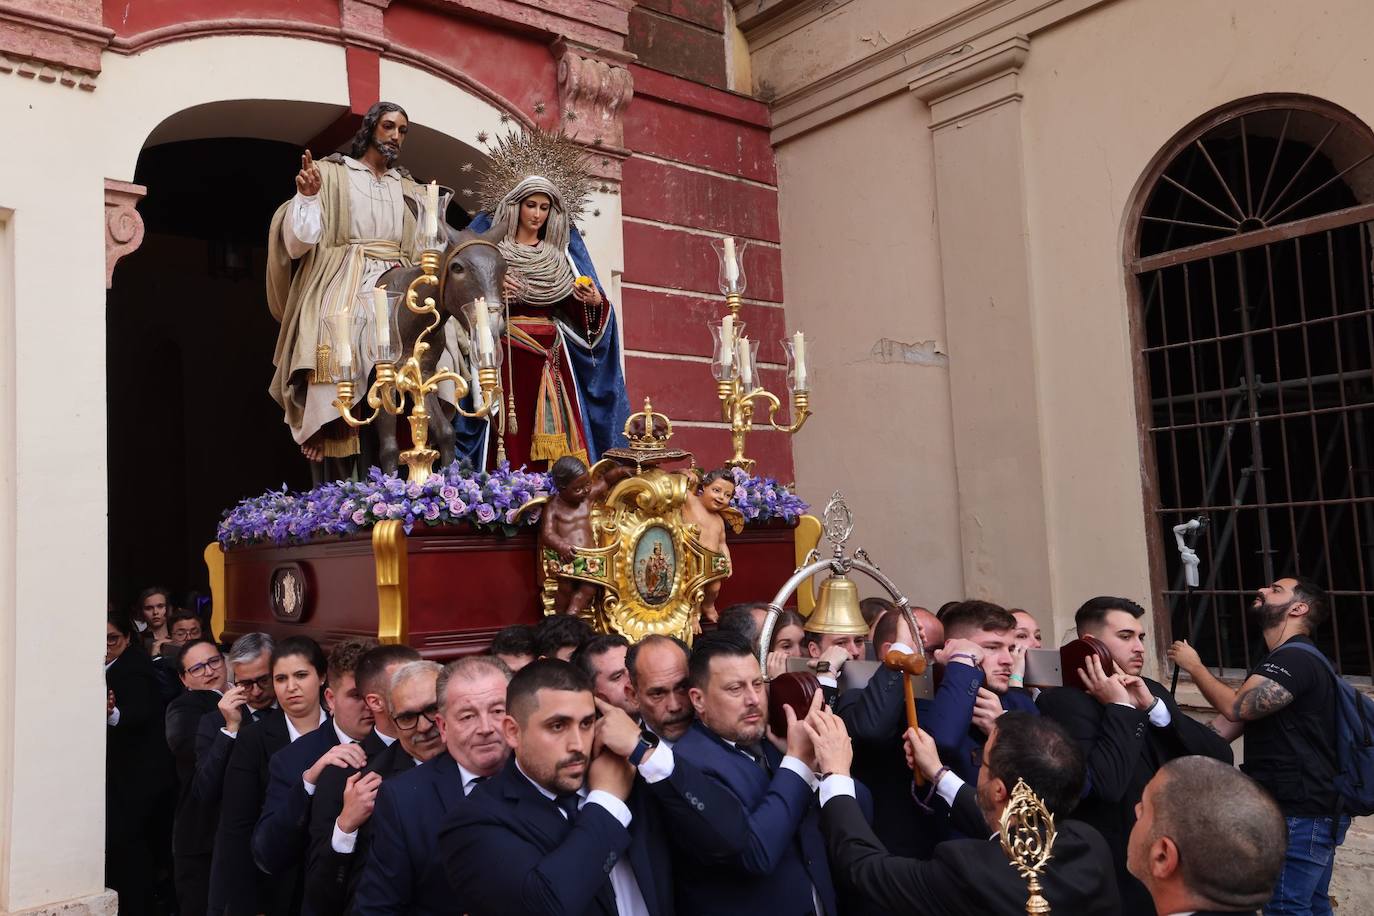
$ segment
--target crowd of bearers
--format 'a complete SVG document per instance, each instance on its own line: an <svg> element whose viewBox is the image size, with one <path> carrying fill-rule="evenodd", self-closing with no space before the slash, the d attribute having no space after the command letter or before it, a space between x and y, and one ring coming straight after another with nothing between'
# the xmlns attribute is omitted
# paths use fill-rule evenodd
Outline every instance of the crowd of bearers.
<svg viewBox="0 0 1374 916"><path fill-rule="evenodd" d="M782 614L766 648L757 644L767 606L735 605L691 645L652 635L633 645L564 616L498 632L488 653L439 664L406 647L347 637L325 651L309 637L245 633L225 649L211 638L205 621L172 608L166 590L151 589L133 609L154 635L142 640L130 615L110 614L107 629L107 876L124 912L160 914L334 914L682 916L873 916L913 914L1020 915L1028 890L998 842L999 821L1018 783L1026 784L1054 815L1059 835L1041 885L1053 912L1093 915L1324 911L1279 906L1280 895L1314 898L1330 876L1297 871L1290 841L1296 814L1326 804L1318 763L1308 796L1273 799L1262 783L1283 766L1277 728L1254 727L1256 782L1230 766L1229 722L1278 721L1289 706L1299 711L1297 736L1322 754L1319 714L1294 700L1329 697L1293 675L1299 655L1265 661L1239 693L1195 675L1223 714L1212 729L1191 719L1160 684L1144 676L1143 608L1126 598L1096 597L1079 608L1075 632L1104 642L1116 671L1089 664L1081 688L1026 689L1026 652L1042 639L1031 613L973 599L915 611L916 631L888 601L869 601L869 633L847 637L808 633L795 613ZM942 672L934 697L920 702L921 729L907 728L902 675L881 668L860 687L840 690L843 666L920 646ZM1305 640L1328 607L1309 583L1280 581L1258 602L1272 646ZM782 708L777 732L770 719L769 680L796 658L808 658L820 682L807 708ZM1316 821L1335 846L1346 822ZM1197 666L1182 643L1173 652L1190 671Z"/></svg>

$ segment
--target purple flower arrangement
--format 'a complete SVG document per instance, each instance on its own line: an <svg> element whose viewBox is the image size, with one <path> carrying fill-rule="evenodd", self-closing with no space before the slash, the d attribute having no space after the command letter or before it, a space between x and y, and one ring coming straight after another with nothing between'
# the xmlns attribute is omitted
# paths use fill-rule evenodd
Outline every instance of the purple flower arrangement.
<svg viewBox="0 0 1374 916"><path fill-rule="evenodd" d="M735 488L731 504L743 514L746 523L760 523L776 519L780 519L793 524L810 506L790 489L773 478L752 476L739 468L733 468Z"/></svg>
<svg viewBox="0 0 1374 916"><path fill-rule="evenodd" d="M244 500L225 513L216 535L224 549L261 543L281 544L360 533L383 519L400 519L408 535L418 526L470 525L477 530L515 535L521 527L537 525L541 513L537 508L516 519L517 509L532 498L549 495L553 489L548 473L509 469L507 463L490 472L473 470L468 464L456 462L420 485L372 468L366 480L329 482L304 492L290 492L284 487ZM774 479L754 477L735 469L736 487L733 504L743 513L747 522L760 523L775 519L793 522L808 508L806 503Z"/></svg>

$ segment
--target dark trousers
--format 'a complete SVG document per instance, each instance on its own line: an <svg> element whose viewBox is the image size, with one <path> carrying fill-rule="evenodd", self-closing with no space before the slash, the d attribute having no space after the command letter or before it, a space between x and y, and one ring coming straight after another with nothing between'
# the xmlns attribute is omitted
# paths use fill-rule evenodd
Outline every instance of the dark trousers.
<svg viewBox="0 0 1374 916"><path fill-rule="evenodd" d="M174 855L174 878L179 916L203 916L207 913L211 860L211 853L192 855Z"/></svg>

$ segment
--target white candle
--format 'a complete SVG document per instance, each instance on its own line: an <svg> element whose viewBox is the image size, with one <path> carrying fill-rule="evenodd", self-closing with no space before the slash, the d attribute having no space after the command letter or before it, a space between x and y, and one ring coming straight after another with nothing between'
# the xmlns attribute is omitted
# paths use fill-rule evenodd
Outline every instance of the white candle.
<svg viewBox="0 0 1374 916"><path fill-rule="evenodd" d="M350 314L342 313L333 315L326 319L332 332L333 344L336 351L335 362L340 374L350 381L352 377L353 359L350 336L352 322Z"/></svg>
<svg viewBox="0 0 1374 916"><path fill-rule="evenodd" d="M738 280L739 273L736 258L736 251L735 240L731 237L725 237L723 241L723 257L725 276L729 286L734 287Z"/></svg>
<svg viewBox="0 0 1374 916"><path fill-rule="evenodd" d="M805 350L805 342L803 332L797 331L792 336L792 343L795 379L795 389L800 390L807 390L806 375Z"/></svg>
<svg viewBox="0 0 1374 916"><path fill-rule="evenodd" d="M721 362L725 368L729 368L733 363L735 342L734 333L734 315L725 315L721 323L720 340Z"/></svg>
<svg viewBox="0 0 1374 916"><path fill-rule="evenodd" d="M740 337L737 341L737 356L739 368L739 375L742 387L747 391L753 388L752 367L750 356L750 343L748 337Z"/></svg>
<svg viewBox="0 0 1374 916"><path fill-rule="evenodd" d="M385 351L390 349L389 311L387 294L385 289L378 287L373 289L373 305L376 337L379 351Z"/></svg>
<svg viewBox="0 0 1374 916"><path fill-rule="evenodd" d="M433 181L426 187L427 199L427 205L423 230L425 238L432 238L437 235L438 217L438 190L437 181Z"/></svg>
<svg viewBox="0 0 1374 916"><path fill-rule="evenodd" d="M488 309L485 298L477 298L474 311L476 323L476 331L479 353L483 356L490 356L493 351L493 343L490 328Z"/></svg>

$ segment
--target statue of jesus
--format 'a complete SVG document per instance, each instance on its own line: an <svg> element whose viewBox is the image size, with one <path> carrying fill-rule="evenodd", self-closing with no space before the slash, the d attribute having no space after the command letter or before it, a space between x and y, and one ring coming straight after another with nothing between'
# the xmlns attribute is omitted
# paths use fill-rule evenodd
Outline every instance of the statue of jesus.
<svg viewBox="0 0 1374 916"><path fill-rule="evenodd" d="M398 104L382 101L370 107L347 155L335 154L317 162L307 149L296 177L296 195L275 211L268 239L267 295L269 308L281 324L274 357L275 372L269 392L284 410L285 420L320 483L324 478L323 459L344 458L359 453L357 430L344 425L334 404L336 379L317 377L317 344L329 342L321 327L321 317L352 308L360 292L370 290L387 269L412 264L416 233L414 212L404 199L418 196L418 187L407 171L396 164L409 129L408 116ZM371 364L361 360L355 380L364 391ZM445 350L456 352L453 328L446 327ZM362 309L368 328L375 322L371 309ZM453 402L451 384L445 396Z"/></svg>

